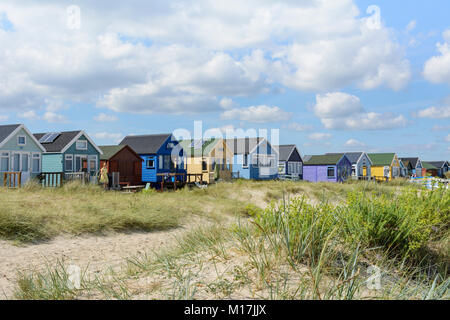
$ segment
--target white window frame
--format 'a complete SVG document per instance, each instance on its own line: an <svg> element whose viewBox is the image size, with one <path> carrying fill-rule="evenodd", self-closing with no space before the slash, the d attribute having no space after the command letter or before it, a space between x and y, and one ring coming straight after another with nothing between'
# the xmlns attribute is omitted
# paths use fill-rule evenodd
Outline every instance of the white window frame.
<svg viewBox="0 0 450 320"><path fill-rule="evenodd" d="M77 140L76 143L76 150L88 150L88 141L86 140ZM85 147L81 147L80 148L79 143L82 143L80 142L85 143Z"/></svg>
<svg viewBox="0 0 450 320"><path fill-rule="evenodd" d="M42 157L40 153L32 153L31 158L31 172L34 173L40 173L42 170ZM38 171L34 171L33 169L34 167L34 163L33 163L35 159L38 159L39 161L39 166Z"/></svg>
<svg viewBox="0 0 450 320"><path fill-rule="evenodd" d="M273 155L262 154L258 154L256 159L257 159L256 163L258 168L264 168L273 167L273 163L274 159L275 159Z"/></svg>
<svg viewBox="0 0 450 320"><path fill-rule="evenodd" d="M83 160L86 160L88 162L87 167L88 172L89 170L89 165L88 156L84 154L83 155L79 154L75 154L74 157L74 171L72 172L83 172L83 166L82 168L83 162ZM75 171L76 169L76 159L79 158L80 160L80 171Z"/></svg>
<svg viewBox="0 0 450 320"><path fill-rule="evenodd" d="M72 154L66 154L64 160L64 164L65 172L74 172L75 161L74 160L74 155ZM71 160L72 161L72 165L69 171L69 169L68 169L66 165L67 161L67 160Z"/></svg>
<svg viewBox="0 0 450 320"><path fill-rule="evenodd" d="M17 136L17 145L20 146L25 146L26 144L26 136L22 135L18 135L20 136ZM22 138L24 139L24 143L20 143L19 141L21 137Z"/></svg>
<svg viewBox="0 0 450 320"><path fill-rule="evenodd" d="M6 151L0 151L0 172L9 172L11 167L11 163L10 152L8 151L4 152ZM8 167L6 171L1 171L1 160L5 158L8 159Z"/></svg>
<svg viewBox="0 0 450 320"><path fill-rule="evenodd" d="M155 159L152 157L148 157L146 160L146 168L149 169L155 169ZM153 161L153 166L150 166L148 165L149 161Z"/></svg>
<svg viewBox="0 0 450 320"><path fill-rule="evenodd" d="M14 168L14 173L15 172L22 172L31 173L32 168L31 165L30 159L32 159L32 154L29 152L14 151L10 151L10 159L9 168L11 172L13 168ZM23 171L23 161L22 159L23 155L27 155L28 157L28 168L25 168L28 170ZM14 167L14 156L17 154L19 155L19 168L17 171Z"/></svg>

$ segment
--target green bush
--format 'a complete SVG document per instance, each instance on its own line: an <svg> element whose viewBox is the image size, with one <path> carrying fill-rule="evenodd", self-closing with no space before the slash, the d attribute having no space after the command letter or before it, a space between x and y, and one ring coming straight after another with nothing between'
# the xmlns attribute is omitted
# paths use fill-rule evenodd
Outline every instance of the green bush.
<svg viewBox="0 0 450 320"><path fill-rule="evenodd" d="M431 191L422 190L419 192L412 188L393 196L381 195L375 197L363 192L349 192L345 205L339 208L339 217L344 227L347 240L354 241L360 241L370 246L381 246L389 251L406 255L413 254L423 247L438 230L448 227L450 202L450 193L442 189Z"/></svg>

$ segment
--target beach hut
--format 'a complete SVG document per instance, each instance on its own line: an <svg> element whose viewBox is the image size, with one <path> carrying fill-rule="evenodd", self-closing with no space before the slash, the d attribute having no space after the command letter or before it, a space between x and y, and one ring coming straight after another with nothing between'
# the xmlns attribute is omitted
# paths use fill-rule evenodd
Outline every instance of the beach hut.
<svg viewBox="0 0 450 320"><path fill-rule="evenodd" d="M278 173L280 178L283 177L289 177L295 179L303 179L303 160L298 149L297 149L296 145L278 145L279 158Z"/></svg>
<svg viewBox="0 0 450 320"><path fill-rule="evenodd" d="M183 150L177 139L171 133L165 134L135 135L125 137L119 145L129 145L143 160L142 169L142 182L148 183L157 188L165 182L184 183L186 178L186 171L184 167L184 155Z"/></svg>
<svg viewBox="0 0 450 320"><path fill-rule="evenodd" d="M348 179L351 174L352 165L350 161L345 154L340 154L318 155L311 155L308 160L303 163L303 180L314 182L342 182Z"/></svg>
<svg viewBox="0 0 450 320"><path fill-rule="evenodd" d="M444 178L446 173L450 170L450 165L448 161L427 161L428 164L435 167L436 169L435 175L432 176L437 176L443 178ZM429 169L424 165L425 169L426 167L427 172L429 172ZM430 172L433 172L434 169L431 169Z"/></svg>
<svg viewBox="0 0 450 320"><path fill-rule="evenodd" d="M243 138L227 139L226 141L228 145L233 151L233 178L251 179L258 180L263 180L278 179L278 161L279 155L277 149L273 147L267 139L258 137L259 138Z"/></svg>
<svg viewBox="0 0 450 320"><path fill-rule="evenodd" d="M435 166L429 162L423 161L422 163L423 167L426 171L426 176L430 176L437 177L439 173L439 169Z"/></svg>
<svg viewBox="0 0 450 320"><path fill-rule="evenodd" d="M350 161L352 165L351 177L356 180L370 178L371 174L371 169L372 163L370 159L366 153L364 152L346 152L345 154ZM334 154L332 153L326 153L329 154Z"/></svg>
<svg viewBox="0 0 450 320"><path fill-rule="evenodd" d="M426 175L426 169L423 168L422 161L417 157L410 157L404 158L405 157L399 159L405 164L405 165L408 169L408 175L411 176L422 177Z"/></svg>
<svg viewBox="0 0 450 320"><path fill-rule="evenodd" d="M228 146L225 140L220 138L210 138L212 139L196 140L186 140L180 141L180 144L183 149L185 157L185 167L187 175L187 182L196 182L213 183L216 179L225 180L231 180L232 176L232 171L233 151Z"/></svg>
<svg viewBox="0 0 450 320"><path fill-rule="evenodd" d="M400 165L398 157L395 153L369 153L368 156L372 162L371 171L371 176L375 178L378 181L382 181L391 180L395 178L400 177Z"/></svg>
<svg viewBox="0 0 450 320"><path fill-rule="evenodd" d="M72 180L87 180L94 183L97 182L97 178L99 170L99 158L102 153L101 149L97 146L91 138L81 129L76 131L42 133L37 133L33 135L41 144L44 148L45 152L42 157L42 175L45 185L52 186L60 185L61 179Z"/></svg>
<svg viewBox="0 0 450 320"><path fill-rule="evenodd" d="M400 172L400 177L407 177L408 175L408 169L403 162L399 158Z"/></svg>
<svg viewBox="0 0 450 320"><path fill-rule="evenodd" d="M100 157L100 167L106 164L108 172L111 177L116 173L118 173L119 181L116 183L122 186L134 186L142 184L142 159L132 148L127 145L109 145L107 146L99 146L103 153ZM110 183L112 183L114 179L110 179Z"/></svg>
<svg viewBox="0 0 450 320"><path fill-rule="evenodd" d="M23 124L14 124L10 125L0 125L0 186L17 187L25 183L29 180L37 176L41 173L42 161L42 154L45 150L44 148L32 134Z"/></svg>

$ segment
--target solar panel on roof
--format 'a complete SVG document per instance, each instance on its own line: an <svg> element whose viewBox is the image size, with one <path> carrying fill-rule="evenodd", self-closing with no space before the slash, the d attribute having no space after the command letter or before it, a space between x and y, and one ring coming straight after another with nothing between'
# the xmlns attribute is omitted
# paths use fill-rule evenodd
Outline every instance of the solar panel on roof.
<svg viewBox="0 0 450 320"><path fill-rule="evenodd" d="M56 138L61 134L59 133L47 133L38 141L41 143L53 143Z"/></svg>

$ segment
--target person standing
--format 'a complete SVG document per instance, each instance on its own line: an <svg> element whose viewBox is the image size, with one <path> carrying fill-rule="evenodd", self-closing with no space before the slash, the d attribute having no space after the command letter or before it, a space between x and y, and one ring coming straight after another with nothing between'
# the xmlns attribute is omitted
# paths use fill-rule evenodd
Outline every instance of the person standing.
<svg viewBox="0 0 450 320"><path fill-rule="evenodd" d="M103 165L103 166L100 171L100 178L99 182L104 185L103 186L106 191L107 188L109 183L108 172L106 161Z"/></svg>

